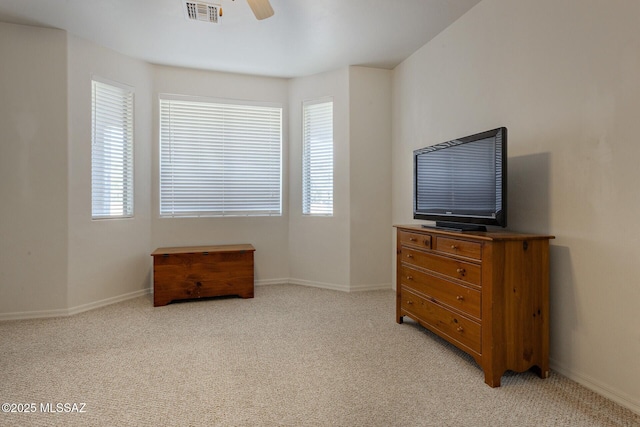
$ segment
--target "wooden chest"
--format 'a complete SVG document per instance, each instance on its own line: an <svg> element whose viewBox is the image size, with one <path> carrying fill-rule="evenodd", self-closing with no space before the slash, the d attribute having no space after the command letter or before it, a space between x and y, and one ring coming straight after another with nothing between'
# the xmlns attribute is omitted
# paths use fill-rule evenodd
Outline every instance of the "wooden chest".
<svg viewBox="0 0 640 427"><path fill-rule="evenodd" d="M243 298L254 298L254 264L253 259L255 248L249 244L231 245L157 248L151 255L154 261L154 306L163 306L174 300L194 299L198 298L231 295L237 295Z"/></svg>
<svg viewBox="0 0 640 427"><path fill-rule="evenodd" d="M472 356L485 372L485 383L493 387L499 386L502 374L508 370L519 372L534 368L540 377L545 378L549 375L549 289L549 241L553 236L499 232L454 233L411 226L397 226L397 294L396 321L402 324L404 316L408 316Z"/></svg>

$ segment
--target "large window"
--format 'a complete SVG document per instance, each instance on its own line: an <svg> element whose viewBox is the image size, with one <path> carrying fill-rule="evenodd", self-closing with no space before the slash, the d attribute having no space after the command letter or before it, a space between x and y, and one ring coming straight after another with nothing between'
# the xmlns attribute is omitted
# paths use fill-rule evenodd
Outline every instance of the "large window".
<svg viewBox="0 0 640 427"><path fill-rule="evenodd" d="M282 149L282 106L240 102L218 102L208 99L161 95L160 102L160 216L167 217L231 216L260 216L281 215Z"/></svg>
<svg viewBox="0 0 640 427"><path fill-rule="evenodd" d="M303 103L303 215L333 215L333 100L325 100L311 101Z"/></svg>
<svg viewBox="0 0 640 427"><path fill-rule="evenodd" d="M121 85L106 82L93 78L92 83L92 219L121 218L133 216L133 130L134 124L133 113L134 95L132 89Z"/></svg>

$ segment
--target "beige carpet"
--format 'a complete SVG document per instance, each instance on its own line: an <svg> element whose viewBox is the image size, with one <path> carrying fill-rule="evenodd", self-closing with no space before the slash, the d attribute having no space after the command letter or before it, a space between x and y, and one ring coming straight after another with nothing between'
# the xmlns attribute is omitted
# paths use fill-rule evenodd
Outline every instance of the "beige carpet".
<svg viewBox="0 0 640 427"><path fill-rule="evenodd" d="M0 426L421 426L640 426L639 416L557 374L543 381L531 373L504 375L501 388L492 389L484 384L482 372L471 358L408 320L402 326L394 323L394 292L390 291L347 293L288 285L258 286L254 300L231 298L173 304L153 309L150 295L66 318L0 322L0 403L36 404L36 413L0 413ZM85 412L63 412L67 409Z"/></svg>

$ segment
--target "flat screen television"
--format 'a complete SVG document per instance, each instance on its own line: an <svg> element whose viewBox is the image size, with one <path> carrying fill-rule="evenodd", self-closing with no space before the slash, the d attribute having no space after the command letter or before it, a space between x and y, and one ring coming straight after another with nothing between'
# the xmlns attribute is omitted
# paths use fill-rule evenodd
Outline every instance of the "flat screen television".
<svg viewBox="0 0 640 427"><path fill-rule="evenodd" d="M486 225L506 227L507 163L507 129L502 127L416 150L413 154L413 189L413 219L435 221L435 227L459 231L475 230L486 231Z"/></svg>

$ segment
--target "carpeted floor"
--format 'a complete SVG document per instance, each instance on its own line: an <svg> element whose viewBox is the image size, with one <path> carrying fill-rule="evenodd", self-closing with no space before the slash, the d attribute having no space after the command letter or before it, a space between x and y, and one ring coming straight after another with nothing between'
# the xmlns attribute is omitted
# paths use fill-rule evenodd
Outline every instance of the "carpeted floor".
<svg viewBox="0 0 640 427"><path fill-rule="evenodd" d="M484 384L482 372L471 358L407 319L403 326L394 323L395 295L393 291L347 293L289 285L258 286L255 299L229 298L171 304L153 309L150 295L70 317L0 322L0 403L16 403L13 409L36 409L33 413L0 413L0 426L403 426L640 426L640 416L553 372L545 381L530 373L519 374L507 373L502 379L502 387L493 389Z"/></svg>

